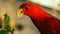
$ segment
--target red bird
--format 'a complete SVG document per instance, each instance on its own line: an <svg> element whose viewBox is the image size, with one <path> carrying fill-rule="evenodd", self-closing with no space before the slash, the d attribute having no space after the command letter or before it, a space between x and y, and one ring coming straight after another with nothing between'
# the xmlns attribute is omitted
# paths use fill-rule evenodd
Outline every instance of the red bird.
<svg viewBox="0 0 60 34"><path fill-rule="evenodd" d="M40 7L34 4L29 2L26 2L20 6L17 12L18 16L20 15L24 15L22 14L29 16L35 25L42 34L60 34L60 20L48 13L43 9Z"/></svg>

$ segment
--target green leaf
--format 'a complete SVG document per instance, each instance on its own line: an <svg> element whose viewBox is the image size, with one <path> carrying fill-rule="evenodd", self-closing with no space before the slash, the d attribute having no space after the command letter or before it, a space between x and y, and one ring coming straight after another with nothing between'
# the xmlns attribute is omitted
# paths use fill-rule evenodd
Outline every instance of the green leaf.
<svg viewBox="0 0 60 34"><path fill-rule="evenodd" d="M10 17L6 14L4 16L4 20L6 26L9 22L10 20Z"/></svg>
<svg viewBox="0 0 60 34"><path fill-rule="evenodd" d="M5 28L8 32L11 32L11 27L8 25L6 25Z"/></svg>
<svg viewBox="0 0 60 34"><path fill-rule="evenodd" d="M11 27L9 25L10 18L7 14L3 15L5 16L4 19L5 25L5 29L10 32L11 32Z"/></svg>
<svg viewBox="0 0 60 34"><path fill-rule="evenodd" d="M11 30L11 27L9 25L10 18L6 13L4 16L5 28L7 32L12 32L10 33L14 34L14 29Z"/></svg>
<svg viewBox="0 0 60 34"><path fill-rule="evenodd" d="M7 34L9 33L5 30L1 30L0 33L1 34Z"/></svg>
<svg viewBox="0 0 60 34"><path fill-rule="evenodd" d="M11 33L14 34L14 29L13 30L12 28Z"/></svg>

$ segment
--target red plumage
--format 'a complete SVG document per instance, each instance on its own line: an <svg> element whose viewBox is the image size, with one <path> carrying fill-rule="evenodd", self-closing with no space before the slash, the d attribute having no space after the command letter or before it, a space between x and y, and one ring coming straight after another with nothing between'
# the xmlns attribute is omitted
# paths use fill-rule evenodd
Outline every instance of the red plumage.
<svg viewBox="0 0 60 34"><path fill-rule="evenodd" d="M23 9L23 12L24 14L29 16L35 25L39 30L42 34L60 34L60 20L48 13L40 7L32 3L27 2L23 4L19 7Z"/></svg>

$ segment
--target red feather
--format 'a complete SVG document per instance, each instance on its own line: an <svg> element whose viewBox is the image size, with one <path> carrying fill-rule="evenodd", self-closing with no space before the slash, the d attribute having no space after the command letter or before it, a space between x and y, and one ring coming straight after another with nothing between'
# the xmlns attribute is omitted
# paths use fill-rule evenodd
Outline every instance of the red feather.
<svg viewBox="0 0 60 34"><path fill-rule="evenodd" d="M35 25L39 30L42 34L60 34L60 20L48 13L40 7L32 3L27 2L23 4L19 7L23 9L24 14L29 16Z"/></svg>

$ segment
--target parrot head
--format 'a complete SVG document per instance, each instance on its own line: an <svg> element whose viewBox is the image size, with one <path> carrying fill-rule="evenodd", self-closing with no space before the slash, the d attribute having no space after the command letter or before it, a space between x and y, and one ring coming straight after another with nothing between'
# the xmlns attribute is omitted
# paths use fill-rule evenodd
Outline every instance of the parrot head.
<svg viewBox="0 0 60 34"><path fill-rule="evenodd" d="M23 4L22 4L17 11L17 17L23 17L21 16L26 15L30 17L31 17L35 15L36 17L37 13L38 9L39 10L37 5L36 7L36 5L32 3L27 2Z"/></svg>
<svg viewBox="0 0 60 34"><path fill-rule="evenodd" d="M19 16L16 17L22 17L22 16L30 14L31 10L30 11L31 7L31 4L29 3L25 3L21 5L17 11L17 15Z"/></svg>

